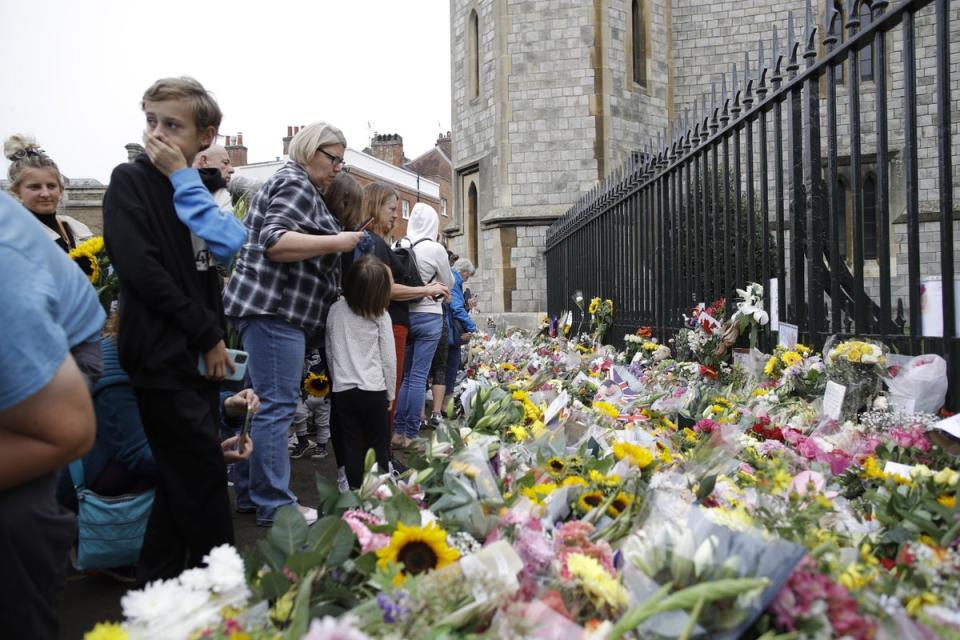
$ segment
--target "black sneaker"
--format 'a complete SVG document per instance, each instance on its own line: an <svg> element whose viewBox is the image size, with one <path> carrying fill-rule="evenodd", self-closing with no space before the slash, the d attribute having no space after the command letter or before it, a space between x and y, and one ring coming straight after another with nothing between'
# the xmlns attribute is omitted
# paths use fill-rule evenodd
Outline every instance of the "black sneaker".
<svg viewBox="0 0 960 640"><path fill-rule="evenodd" d="M299 459L309 454L313 453L317 446L314 442L306 438L298 439L298 440L289 453L291 459Z"/></svg>

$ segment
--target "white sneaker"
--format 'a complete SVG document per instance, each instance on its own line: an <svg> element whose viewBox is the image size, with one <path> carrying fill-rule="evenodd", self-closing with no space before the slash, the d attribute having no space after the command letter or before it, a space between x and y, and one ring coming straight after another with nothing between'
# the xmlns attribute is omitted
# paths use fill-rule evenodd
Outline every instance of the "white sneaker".
<svg viewBox="0 0 960 640"><path fill-rule="evenodd" d="M318 519L318 514L317 510L312 508L301 505L297 505L298 510L303 516L308 526L314 524Z"/></svg>

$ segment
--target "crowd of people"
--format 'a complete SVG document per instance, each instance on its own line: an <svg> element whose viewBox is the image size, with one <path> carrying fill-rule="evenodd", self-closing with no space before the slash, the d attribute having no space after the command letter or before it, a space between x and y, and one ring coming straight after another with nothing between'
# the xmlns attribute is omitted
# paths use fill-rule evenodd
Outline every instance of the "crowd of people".
<svg viewBox="0 0 960 640"><path fill-rule="evenodd" d="M362 189L343 169L347 140L338 128L321 121L302 128L290 141L288 162L257 190L242 221L235 216L228 185L234 170L223 147L215 144L222 111L208 91L191 78L164 78L151 85L142 96L144 154L114 168L103 204L103 244L120 287L116 302L106 304L68 253L95 237L84 224L59 212L65 182L56 164L34 141L16 134L5 142L10 195L0 194L0 263L4 267L0 377L0 552L6 566L0 588L0 627L13 637L54 638L57 634L56 600L67 574L70 548L76 544L77 485L65 466L80 459L86 488L106 497L153 490L153 502L133 578L140 585L196 567L210 548L233 541L233 511L254 514L258 525L270 527L279 508L294 504L309 525L317 519L316 509L301 504L290 488L291 457L325 457L330 443L339 468L341 488L360 486L366 453L373 449L380 472L403 470L391 451L409 447L422 428L434 424L453 391L461 364L461 346L477 329L468 311L475 303L463 288L476 269L443 247L436 210L421 202L413 207L404 238L394 238L400 196L390 185L375 182ZM234 486L236 503L231 506L227 476Z"/></svg>

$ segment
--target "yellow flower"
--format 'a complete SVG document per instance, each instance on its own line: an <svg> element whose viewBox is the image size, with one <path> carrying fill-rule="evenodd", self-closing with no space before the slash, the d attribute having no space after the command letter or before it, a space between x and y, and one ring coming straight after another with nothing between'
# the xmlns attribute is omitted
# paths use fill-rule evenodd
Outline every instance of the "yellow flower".
<svg viewBox="0 0 960 640"><path fill-rule="evenodd" d="M499 366L501 370L508 371L516 371L517 367L514 365L510 363L503 363L499 365L497 366Z"/></svg>
<svg viewBox="0 0 960 640"><path fill-rule="evenodd" d="M774 473L772 478L775 492L780 492L786 490L791 484L793 479L790 473L783 467L779 467Z"/></svg>
<svg viewBox="0 0 960 640"><path fill-rule="evenodd" d="M794 350L803 356L808 356L811 352L810 348L800 343L798 343L794 346Z"/></svg>
<svg viewBox="0 0 960 640"><path fill-rule="evenodd" d="M615 419L620 415L619 410L611 404L604 401L597 401L592 404L592 408L609 417Z"/></svg>
<svg viewBox="0 0 960 640"><path fill-rule="evenodd" d="M511 394L513 399L522 402L526 402L528 399L528 395L526 391L520 390L516 390Z"/></svg>
<svg viewBox="0 0 960 640"><path fill-rule="evenodd" d="M935 474L934 479L934 483L939 484L953 486L957 485L960 480L960 473L950 468L944 468Z"/></svg>
<svg viewBox="0 0 960 640"><path fill-rule="evenodd" d="M311 373L304 379L303 386L306 393L315 397L325 397L330 391L330 379L324 374L319 374Z"/></svg>
<svg viewBox="0 0 960 640"><path fill-rule="evenodd" d="M97 623L92 630L85 633L82 640L127 640L128 636L127 632L117 623L109 622Z"/></svg>
<svg viewBox="0 0 960 640"><path fill-rule="evenodd" d="M860 474L863 479L877 479L882 480L886 478L886 474L882 470L877 460L874 456L868 456L864 461L862 469Z"/></svg>
<svg viewBox="0 0 960 640"><path fill-rule="evenodd" d="M778 362L776 356L771 356L765 365L763 371L764 375L768 377L772 377L775 371L776 366Z"/></svg>
<svg viewBox="0 0 960 640"><path fill-rule="evenodd" d="M543 498L550 494L557 489L558 485L554 483L543 483L521 489L521 494L529 499L536 504L543 504Z"/></svg>
<svg viewBox="0 0 960 640"><path fill-rule="evenodd" d="M604 496L602 492L598 490L582 492L576 503L577 508L583 513L587 513L593 509L599 507L604 501Z"/></svg>
<svg viewBox="0 0 960 640"><path fill-rule="evenodd" d="M856 564L851 564L846 569L839 577L838 582L851 591L859 591L870 582L870 576L864 573L860 566Z"/></svg>
<svg viewBox="0 0 960 640"><path fill-rule="evenodd" d="M822 495L816 495L815 501L821 506L828 509L833 509L834 503L829 499Z"/></svg>
<svg viewBox="0 0 960 640"><path fill-rule="evenodd" d="M657 457L662 463L667 464L672 463L673 459L672 452L671 454L670 450L664 447L660 447L658 453Z"/></svg>
<svg viewBox="0 0 960 640"><path fill-rule="evenodd" d="M924 592L909 600L906 606L907 611L909 615L914 616L922 609L929 605L934 605L939 602L939 598L934 594L930 592Z"/></svg>
<svg viewBox="0 0 960 640"><path fill-rule="evenodd" d="M781 361L788 366L794 365L802 361L802 357L797 353L793 351L787 351L781 355Z"/></svg>
<svg viewBox="0 0 960 640"><path fill-rule="evenodd" d="M618 580L610 575L596 559L581 553L571 553L566 560L566 565L570 575L580 583L588 595L600 606L622 607L627 604L627 595L625 590Z"/></svg>
<svg viewBox="0 0 960 640"><path fill-rule="evenodd" d="M698 439L697 434L692 428L685 427L682 432L686 441L690 443L696 443Z"/></svg>
<svg viewBox="0 0 960 640"><path fill-rule="evenodd" d="M416 575L443 567L459 560L460 555L458 550L447 545L445 531L432 522L425 527L408 526L402 523L398 524L387 546L377 550L378 566L384 570L391 563L403 564L403 568L397 579L397 584L402 584L407 575Z"/></svg>
<svg viewBox="0 0 960 640"><path fill-rule="evenodd" d="M592 315L596 313L599 307L600 303L600 298L593 298L590 303L588 309L588 313Z"/></svg>
<svg viewBox="0 0 960 640"><path fill-rule="evenodd" d="M566 470L567 466L565 462L561 459L556 457L551 457L546 462L545 466L547 473L553 477L561 477Z"/></svg>
<svg viewBox="0 0 960 640"><path fill-rule="evenodd" d="M610 312L612 312L614 307L614 303L613 303L612 299L608 299L604 300L604 305L608 307Z"/></svg>
<svg viewBox="0 0 960 640"><path fill-rule="evenodd" d="M93 236L76 246L76 250L87 252L93 255L99 254L104 248L104 240L102 236Z"/></svg>
<svg viewBox="0 0 960 640"><path fill-rule="evenodd" d="M251 640L251 636L247 633L242 631L232 631L229 636L227 640Z"/></svg>
<svg viewBox="0 0 960 640"><path fill-rule="evenodd" d="M586 480L582 477L577 475L570 475L565 478L562 482L562 486L587 486L588 484Z"/></svg>
<svg viewBox="0 0 960 640"><path fill-rule="evenodd" d="M654 458L650 451L645 448L623 441L616 441L613 445L613 450L615 457L619 460L627 459L629 463L642 469L646 468L653 462Z"/></svg>
<svg viewBox="0 0 960 640"><path fill-rule="evenodd" d="M943 494L937 498L937 502L941 505L948 508L952 508L956 507L957 501L956 497L951 495Z"/></svg>
<svg viewBox="0 0 960 640"><path fill-rule="evenodd" d="M620 491L611 502L607 509L607 514L614 518L618 517L625 509L631 505L633 501L633 497Z"/></svg>
<svg viewBox="0 0 960 640"><path fill-rule="evenodd" d="M508 429L510 433L517 442L523 442L530 435L527 431L523 426L519 425L511 425Z"/></svg>
<svg viewBox="0 0 960 640"><path fill-rule="evenodd" d="M68 256L78 265L87 277L90 282L96 284L100 278L100 268L98 260L94 254L77 247L69 252Z"/></svg>
<svg viewBox="0 0 960 640"><path fill-rule="evenodd" d="M605 475L595 470L590 470L589 475L590 481L600 486L609 487L615 487L621 485L621 479L617 474Z"/></svg>
<svg viewBox="0 0 960 640"><path fill-rule="evenodd" d="M660 346L656 343L647 341L649 342L644 342L641 346L642 350L649 351L656 351Z"/></svg>

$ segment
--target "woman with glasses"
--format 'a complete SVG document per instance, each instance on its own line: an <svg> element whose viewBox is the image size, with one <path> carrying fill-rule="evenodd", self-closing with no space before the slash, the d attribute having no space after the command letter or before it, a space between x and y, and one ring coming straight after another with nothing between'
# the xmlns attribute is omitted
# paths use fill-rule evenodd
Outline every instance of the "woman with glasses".
<svg viewBox="0 0 960 640"><path fill-rule="evenodd" d="M249 463L239 469L235 481L238 512L256 513L257 525L271 527L277 508L298 502L289 487L290 469L286 435L295 415L306 348L323 347L325 319L330 306L337 298L340 279L339 253L352 251L363 234L342 230L322 196L342 169L346 142L341 130L325 122L315 122L300 130L289 143L289 161L262 185L252 200L245 222L248 235L224 294L224 311L240 334L244 349L249 353L248 373L252 387L261 400L261 409L251 421L250 433L255 448ZM310 525L317 517L316 510L297 505Z"/></svg>

